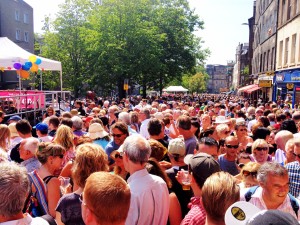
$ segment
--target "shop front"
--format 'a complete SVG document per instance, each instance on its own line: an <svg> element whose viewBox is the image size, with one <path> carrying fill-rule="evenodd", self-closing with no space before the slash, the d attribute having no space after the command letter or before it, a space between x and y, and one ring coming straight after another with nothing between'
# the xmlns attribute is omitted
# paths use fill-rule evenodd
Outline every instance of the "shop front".
<svg viewBox="0 0 300 225"><path fill-rule="evenodd" d="M289 103L294 107L295 104L299 105L300 101L300 69L298 68L296 69L291 70L279 71L275 72L273 89L273 93L272 100L277 102L282 100Z"/></svg>

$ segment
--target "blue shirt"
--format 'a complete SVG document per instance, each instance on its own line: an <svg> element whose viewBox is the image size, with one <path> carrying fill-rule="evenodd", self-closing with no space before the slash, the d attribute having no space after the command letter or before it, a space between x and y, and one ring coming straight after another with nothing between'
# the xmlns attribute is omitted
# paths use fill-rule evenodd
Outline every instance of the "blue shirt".
<svg viewBox="0 0 300 225"><path fill-rule="evenodd" d="M105 151L108 156L109 164L110 165L114 163L114 160L110 158L110 154L115 150L116 150L121 146L117 145L113 140L109 142L105 148Z"/></svg>
<svg viewBox="0 0 300 225"><path fill-rule="evenodd" d="M239 174L239 169L238 171L237 165L235 161L229 161L226 159L224 154L218 157L218 161L220 166L220 169L225 172L227 172L234 176L238 174Z"/></svg>
<svg viewBox="0 0 300 225"><path fill-rule="evenodd" d="M93 143L99 145L103 148L104 151L105 149L108 144L110 142L104 139L96 139L98 140L94 140Z"/></svg>
<svg viewBox="0 0 300 225"><path fill-rule="evenodd" d="M294 161L294 162L289 163L285 165L285 166L288 171L290 185L289 183L289 191L293 196L298 197L300 193L300 165L298 161Z"/></svg>

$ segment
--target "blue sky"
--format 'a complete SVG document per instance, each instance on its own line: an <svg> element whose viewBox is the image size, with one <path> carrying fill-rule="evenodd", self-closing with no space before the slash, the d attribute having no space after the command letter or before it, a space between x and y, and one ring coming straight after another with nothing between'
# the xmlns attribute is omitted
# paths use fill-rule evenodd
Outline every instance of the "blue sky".
<svg viewBox="0 0 300 225"><path fill-rule="evenodd" d="M200 30L196 34L201 37L204 41L203 47L211 49L211 56L207 59L207 64L226 64L227 60L235 60L235 50L238 44L241 43L248 42L248 36L249 30L248 26L240 25L243 23L247 23L249 18L253 15L253 0L189 0L191 8L195 8L195 11L204 22L204 30ZM58 9L58 5L64 2L64 0L24 0L34 8L34 20L35 32L41 33L42 21L45 15L50 15L53 19Z"/></svg>

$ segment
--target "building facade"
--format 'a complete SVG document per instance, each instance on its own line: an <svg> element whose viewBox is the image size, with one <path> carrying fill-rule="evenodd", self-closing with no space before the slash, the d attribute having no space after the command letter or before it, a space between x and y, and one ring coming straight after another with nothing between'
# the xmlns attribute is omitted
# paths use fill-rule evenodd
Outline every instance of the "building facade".
<svg viewBox="0 0 300 225"><path fill-rule="evenodd" d="M206 71L209 76L208 83L207 92L210 93L216 93L225 92L229 91L229 83L228 68L226 65L212 65L210 64L206 66Z"/></svg>
<svg viewBox="0 0 300 225"><path fill-rule="evenodd" d="M278 7L278 20L277 43L276 66L276 70L274 80L274 87L273 100L286 100L298 105L300 104L300 0L280 0Z"/></svg>
<svg viewBox="0 0 300 225"><path fill-rule="evenodd" d="M33 8L22 0L0 0L0 37L6 37L17 44L22 48L30 52L34 53L34 36L33 13ZM17 75L15 71L8 71L4 72L0 72L1 77L0 84L0 89L14 89L18 87L18 79Z"/></svg>

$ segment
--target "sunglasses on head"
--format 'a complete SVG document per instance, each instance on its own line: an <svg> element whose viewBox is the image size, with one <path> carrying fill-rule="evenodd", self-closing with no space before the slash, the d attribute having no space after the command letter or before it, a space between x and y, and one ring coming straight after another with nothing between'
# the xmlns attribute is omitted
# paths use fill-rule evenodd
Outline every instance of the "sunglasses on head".
<svg viewBox="0 0 300 225"><path fill-rule="evenodd" d="M228 148L232 148L236 149L240 146L238 145L234 145L226 144L227 149Z"/></svg>
<svg viewBox="0 0 300 225"><path fill-rule="evenodd" d="M113 137L118 137L118 138L122 136L124 134L112 134Z"/></svg>
<svg viewBox="0 0 300 225"><path fill-rule="evenodd" d="M256 177L257 176L257 172L252 172L245 170L243 170L242 174L245 176L247 176L251 175L252 177Z"/></svg>
<svg viewBox="0 0 300 225"><path fill-rule="evenodd" d="M119 158L122 159L123 159L123 153L116 153L115 155L115 159Z"/></svg>
<svg viewBox="0 0 300 225"><path fill-rule="evenodd" d="M260 151L264 150L262 151L267 151L268 149L268 147L256 147L256 150Z"/></svg>

